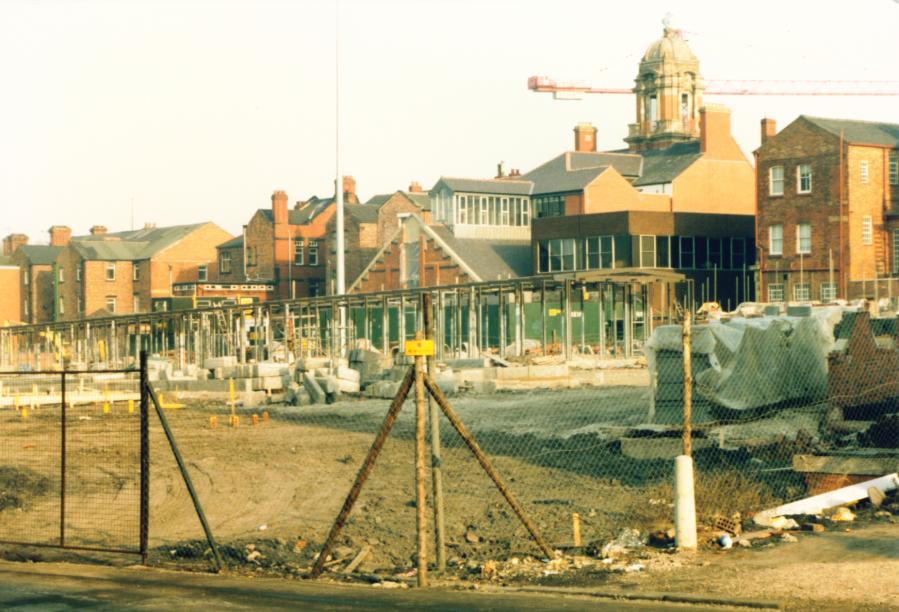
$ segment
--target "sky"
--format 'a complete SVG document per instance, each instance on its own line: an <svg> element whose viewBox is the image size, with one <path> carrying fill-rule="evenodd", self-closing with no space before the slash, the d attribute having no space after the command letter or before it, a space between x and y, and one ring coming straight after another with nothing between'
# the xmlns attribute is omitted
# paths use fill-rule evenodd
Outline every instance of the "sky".
<svg viewBox="0 0 899 612"><path fill-rule="evenodd" d="M355 176L360 198L407 188L412 180L429 189L441 175L492 177L499 161L525 172L572 146L572 127L581 120L596 125L600 149L621 148L636 106L631 95L591 95L579 101L560 101L526 90L528 76L543 75L611 87L631 87L643 51L661 35L664 16L684 32L705 79L899 80L896 60L899 0L846 0L638 2L491 0L187 1L0 1L0 235L25 232L33 243L46 243L50 224L69 225L78 236L97 223L117 232L155 222L158 226L213 221L236 235L257 208L269 207L273 190L286 190L291 202L333 193L338 139L342 173ZM801 114L899 123L899 97L706 97L732 108L732 130L747 157L759 145L759 119L773 116L781 128ZM882 87L899 92L899 82Z"/></svg>

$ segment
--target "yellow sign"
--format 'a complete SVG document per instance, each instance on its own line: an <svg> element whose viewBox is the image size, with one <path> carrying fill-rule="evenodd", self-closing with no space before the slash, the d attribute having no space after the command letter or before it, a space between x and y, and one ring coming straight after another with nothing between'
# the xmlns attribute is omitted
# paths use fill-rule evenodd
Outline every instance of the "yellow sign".
<svg viewBox="0 0 899 612"><path fill-rule="evenodd" d="M558 316L562 313L561 309L550 308L548 311L549 316Z"/></svg>
<svg viewBox="0 0 899 612"><path fill-rule="evenodd" d="M434 355L434 344L433 340L407 340L405 343L405 354L408 356L430 356Z"/></svg>

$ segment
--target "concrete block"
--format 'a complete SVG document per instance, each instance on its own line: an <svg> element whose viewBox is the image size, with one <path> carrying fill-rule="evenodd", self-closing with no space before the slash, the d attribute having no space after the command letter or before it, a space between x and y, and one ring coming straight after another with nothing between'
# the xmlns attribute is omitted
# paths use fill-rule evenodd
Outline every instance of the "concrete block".
<svg viewBox="0 0 899 612"><path fill-rule="evenodd" d="M446 364L454 369L462 369L485 368L489 366L488 359L482 357L480 358L473 358L455 359L447 361Z"/></svg>
<svg viewBox="0 0 899 612"><path fill-rule="evenodd" d="M550 364L546 365L536 365L528 366L527 378L561 378L569 376L569 368L567 364Z"/></svg>
<svg viewBox="0 0 899 612"><path fill-rule="evenodd" d="M365 394L367 397L388 399L392 399L396 394L400 386L400 382L388 380L381 380L383 381L378 381L366 387Z"/></svg>
<svg viewBox="0 0 899 612"><path fill-rule="evenodd" d="M323 403L325 400L325 393L314 377L307 372L303 372L302 377L302 382L311 399L312 403Z"/></svg>
<svg viewBox="0 0 899 612"><path fill-rule="evenodd" d="M315 380L326 395L340 392L339 391L338 380L336 377L329 375L323 376L316 376Z"/></svg>
<svg viewBox="0 0 899 612"><path fill-rule="evenodd" d="M788 305L786 311L786 315L792 317L811 317L812 309L810 305Z"/></svg>
<svg viewBox="0 0 899 612"><path fill-rule="evenodd" d="M254 389L269 391L281 391L284 387L281 376L267 376L265 377L260 377L252 379L254 382Z"/></svg>
<svg viewBox="0 0 899 612"><path fill-rule="evenodd" d="M452 395L458 393L459 384L454 374L451 370L445 370L436 374L435 381L437 385L445 395Z"/></svg>
<svg viewBox="0 0 899 612"><path fill-rule="evenodd" d="M498 380L521 379L529 377L529 366L513 366L509 367L492 368L492 374L491 378Z"/></svg>
<svg viewBox="0 0 899 612"><path fill-rule="evenodd" d="M237 364L236 356L226 356L224 357L207 358L204 362L204 368L209 369L213 369L221 367L233 366Z"/></svg>
<svg viewBox="0 0 899 612"><path fill-rule="evenodd" d="M337 379L338 388L340 393L360 393L360 385L359 381L354 381L343 379Z"/></svg>
<svg viewBox="0 0 899 612"><path fill-rule="evenodd" d="M338 366L334 374L335 374L338 379L350 381L357 383L357 387L361 379L360 372L347 366Z"/></svg>
<svg viewBox="0 0 899 612"><path fill-rule="evenodd" d="M462 381L474 383L475 382L482 382L488 380L495 380L496 374L496 369L492 368L465 368L457 371L457 375L461 377Z"/></svg>

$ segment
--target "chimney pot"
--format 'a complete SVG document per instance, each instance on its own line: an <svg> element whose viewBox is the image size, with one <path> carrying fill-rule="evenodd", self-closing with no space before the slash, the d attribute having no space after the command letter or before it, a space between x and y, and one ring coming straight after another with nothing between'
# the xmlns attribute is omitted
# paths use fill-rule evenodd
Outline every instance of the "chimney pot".
<svg viewBox="0 0 899 612"><path fill-rule="evenodd" d="M596 152L597 148L596 139L597 129L590 123L580 123L574 128L575 140L575 152Z"/></svg>
<svg viewBox="0 0 899 612"><path fill-rule="evenodd" d="M358 204L358 198L356 194L356 181L352 176L348 175L342 177L344 201L347 204Z"/></svg>
<svg viewBox="0 0 899 612"><path fill-rule="evenodd" d="M91 235L105 235L108 231L106 227L101 225L94 225L89 230ZM147 223L146 223L144 227L145 229L149 229L148 226L152 225Z"/></svg>
<svg viewBox="0 0 899 612"><path fill-rule="evenodd" d="M768 139L776 135L776 121L771 118L763 118L761 121L761 144L765 144Z"/></svg>
<svg viewBox="0 0 899 612"><path fill-rule="evenodd" d="M66 246L70 240L71 234L71 230L69 227L60 225L53 225L49 230L51 246Z"/></svg>
<svg viewBox="0 0 899 612"><path fill-rule="evenodd" d="M288 220L288 197L285 191L279 190L275 190L271 196L272 204L273 221L277 225L282 224L286 224Z"/></svg>
<svg viewBox="0 0 899 612"><path fill-rule="evenodd" d="M11 255L16 251L18 247L27 244L28 238L25 234L18 233L7 235L3 240L3 255L7 256Z"/></svg>
<svg viewBox="0 0 899 612"><path fill-rule="evenodd" d="M505 175L503 167L504 163L505 162L499 162L497 165L497 173L496 178L503 178Z"/></svg>
<svg viewBox="0 0 899 612"><path fill-rule="evenodd" d="M423 190L421 186L417 181L414 181L410 183L409 188L409 192L414 193L421 193Z"/></svg>

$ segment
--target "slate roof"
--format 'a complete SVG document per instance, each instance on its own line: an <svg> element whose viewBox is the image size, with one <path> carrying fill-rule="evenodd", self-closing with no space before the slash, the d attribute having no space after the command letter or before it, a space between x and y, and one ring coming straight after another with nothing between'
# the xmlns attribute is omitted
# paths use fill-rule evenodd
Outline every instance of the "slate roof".
<svg viewBox="0 0 899 612"><path fill-rule="evenodd" d="M179 241L206 224L204 223L173 226L159 228L155 227L96 235L72 237L71 244L85 259L92 260L119 261L148 259L165 248Z"/></svg>
<svg viewBox="0 0 899 612"><path fill-rule="evenodd" d="M677 143L661 149L642 151L643 169L641 176L632 184L637 187L647 185L669 183L682 173L695 161L701 157L699 140Z"/></svg>
<svg viewBox="0 0 899 612"><path fill-rule="evenodd" d="M883 145L891 147L899 147L899 124L854 120L832 119L801 115L801 118L837 136L842 132L845 140L851 143Z"/></svg>
<svg viewBox="0 0 899 612"><path fill-rule="evenodd" d="M376 223L378 218L378 214L380 206L372 204L370 203L360 204L344 204L345 213L354 217L361 223Z"/></svg>
<svg viewBox="0 0 899 612"><path fill-rule="evenodd" d="M509 195L528 195L531 193L532 183L526 180L512 179L475 179L451 177L441 177L437 183L443 182L454 191L461 192L494 194Z"/></svg>
<svg viewBox="0 0 899 612"><path fill-rule="evenodd" d="M399 190L395 192L387 194L378 194L371 197L365 204L379 207L385 204L391 198L399 193L405 196L417 206L420 210L430 210L430 198L428 194L424 192L412 192Z"/></svg>
<svg viewBox="0 0 899 612"><path fill-rule="evenodd" d="M643 163L641 155L634 153L610 152L566 152L568 166L572 170L576 170L593 167L608 166L615 168L617 172L626 178L634 178L641 175Z"/></svg>
<svg viewBox="0 0 899 612"><path fill-rule="evenodd" d="M243 247L244 241L243 235L240 235L216 246L217 249L238 248Z"/></svg>
<svg viewBox="0 0 899 612"><path fill-rule="evenodd" d="M456 238L449 229L443 226L429 226L430 230L484 281L512 277L530 276L532 272L532 253L530 241L493 241L486 239Z"/></svg>
<svg viewBox="0 0 899 612"><path fill-rule="evenodd" d="M26 245L18 246L17 252L21 252L28 260L32 265L49 265L55 263L62 248L57 246L43 245Z"/></svg>

